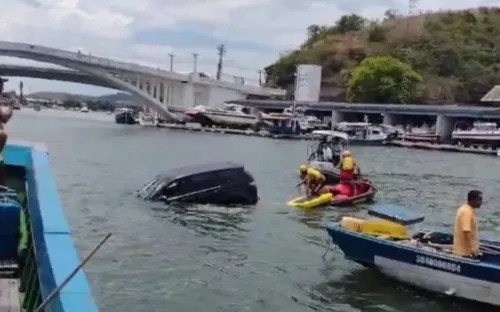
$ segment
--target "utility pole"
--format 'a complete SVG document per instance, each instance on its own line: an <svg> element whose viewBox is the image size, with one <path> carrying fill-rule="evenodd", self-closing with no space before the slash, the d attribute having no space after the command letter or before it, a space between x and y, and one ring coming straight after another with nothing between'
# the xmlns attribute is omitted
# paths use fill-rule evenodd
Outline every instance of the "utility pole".
<svg viewBox="0 0 500 312"><path fill-rule="evenodd" d="M193 55L193 72L196 73L197 73L197 64L198 54L196 53L191 54Z"/></svg>
<svg viewBox="0 0 500 312"><path fill-rule="evenodd" d="M259 86L262 86L262 70L258 70L257 73L258 71L259 79Z"/></svg>
<svg viewBox="0 0 500 312"><path fill-rule="evenodd" d="M173 64L174 58L174 54L170 53L169 55L170 61L170 71L173 71Z"/></svg>
<svg viewBox="0 0 500 312"><path fill-rule="evenodd" d="M223 58L226 52L226 50L225 45L222 44L217 46L218 53L219 59L217 67L216 79L219 80L221 80L222 69L223 65Z"/></svg>

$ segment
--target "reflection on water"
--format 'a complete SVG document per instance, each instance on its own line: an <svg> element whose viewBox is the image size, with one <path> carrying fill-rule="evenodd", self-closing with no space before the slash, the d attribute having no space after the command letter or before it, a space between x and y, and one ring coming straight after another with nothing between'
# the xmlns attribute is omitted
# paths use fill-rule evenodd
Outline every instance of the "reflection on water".
<svg viewBox="0 0 500 312"><path fill-rule="evenodd" d="M348 305L361 311L371 312L380 311L422 311L430 304L436 305L439 311L448 312L457 312L476 311L493 312L495 308L485 305L466 301L423 291L393 280L372 269L364 268L360 266L350 272L346 272L339 277L332 276L332 266L335 265L332 262L325 264L321 271L326 281L313 286L308 290L308 294L314 301L324 304L336 304L343 303Z"/></svg>
<svg viewBox="0 0 500 312"><path fill-rule="evenodd" d="M235 207L227 208L208 205L175 204L162 207L155 207L151 208L156 212L156 217L168 219L171 222L185 227L195 231L196 233L211 236L220 240L233 240L244 237L244 233L248 231L241 224L251 221L250 214L254 211L255 207Z"/></svg>

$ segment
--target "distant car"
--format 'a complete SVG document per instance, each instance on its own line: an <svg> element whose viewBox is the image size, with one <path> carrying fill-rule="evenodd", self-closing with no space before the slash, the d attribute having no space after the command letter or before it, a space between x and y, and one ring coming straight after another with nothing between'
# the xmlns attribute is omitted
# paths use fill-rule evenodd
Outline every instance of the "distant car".
<svg viewBox="0 0 500 312"><path fill-rule="evenodd" d="M174 169L158 175L151 181L136 192L137 196L145 200L171 202L175 201L182 202L215 204L218 205L253 205L257 203L259 199L256 185L253 176L240 164L232 162L220 162L197 165L186 166Z"/></svg>

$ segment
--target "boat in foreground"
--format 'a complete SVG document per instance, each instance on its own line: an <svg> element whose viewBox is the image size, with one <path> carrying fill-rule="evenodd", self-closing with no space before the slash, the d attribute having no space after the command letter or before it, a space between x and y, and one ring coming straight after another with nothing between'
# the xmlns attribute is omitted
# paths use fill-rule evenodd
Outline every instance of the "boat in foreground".
<svg viewBox="0 0 500 312"><path fill-rule="evenodd" d="M480 251L483 255L479 258L470 258L454 255L451 251L453 238L451 234L438 232L426 231L418 232L412 235L407 227L424 221L424 216L413 216L405 209L389 205L376 205L368 214L374 218L363 220L346 216L339 222L333 222L326 225L326 229L334 244L338 246L347 259L354 261L364 266L373 268L390 277L423 289L453 297L471 300L493 305L500 306L500 242L485 240L480 241Z"/></svg>
<svg viewBox="0 0 500 312"><path fill-rule="evenodd" d="M2 246L0 250L0 299L3 311L34 311L70 274L79 264L79 258L72 238L70 229L59 200L55 183L50 170L47 150L43 145L9 140L9 144L5 147L4 158L7 187L0 187L0 235ZM48 304L42 311L75 312L98 312L85 274L81 269L60 292Z"/></svg>
<svg viewBox="0 0 500 312"><path fill-rule="evenodd" d="M322 194L314 197L304 197L306 196L299 197L288 202L288 205L297 208L306 209L310 209L328 206L342 206L353 205L365 202L372 201L376 193L376 189L372 182L366 179L361 179L350 182L333 185L328 185L323 188Z"/></svg>
<svg viewBox="0 0 500 312"><path fill-rule="evenodd" d="M253 176L240 164L232 162L219 162L214 163L191 165L173 169L157 176L135 193L137 196L145 200L172 202L206 203L220 205L252 205L256 204L259 198Z"/></svg>

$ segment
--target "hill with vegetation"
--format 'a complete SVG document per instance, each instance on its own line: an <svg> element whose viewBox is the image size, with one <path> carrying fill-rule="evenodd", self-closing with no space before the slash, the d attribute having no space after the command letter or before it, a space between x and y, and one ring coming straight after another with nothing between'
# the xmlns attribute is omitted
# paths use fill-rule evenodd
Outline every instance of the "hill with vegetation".
<svg viewBox="0 0 500 312"><path fill-rule="evenodd" d="M333 26L311 25L307 30L307 38L300 47L281 56L278 61L266 68L266 83L270 86L288 88L294 84L294 76L297 64L317 64L323 66L322 81L328 85L345 89L344 98L351 102L396 103L477 103L495 85L500 82L500 8L483 7L472 10L429 13L415 16L403 17L392 11L387 11L382 21L369 21L357 15L342 16Z"/></svg>

